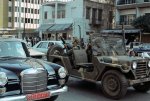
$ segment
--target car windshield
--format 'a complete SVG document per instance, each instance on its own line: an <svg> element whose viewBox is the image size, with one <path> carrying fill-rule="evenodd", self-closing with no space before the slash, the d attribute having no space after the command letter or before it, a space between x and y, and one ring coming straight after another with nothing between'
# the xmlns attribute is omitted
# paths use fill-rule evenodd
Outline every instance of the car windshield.
<svg viewBox="0 0 150 101"><path fill-rule="evenodd" d="M23 46L21 42L13 41L0 41L0 58L9 57L17 57L26 58L26 54L24 50Z"/></svg>
<svg viewBox="0 0 150 101"><path fill-rule="evenodd" d="M121 55L125 55L125 48L123 44L123 40L121 36L117 35L110 35L104 36L100 35L98 36L94 35L94 37L92 39L93 52L94 50L96 54L104 55L106 56Z"/></svg>

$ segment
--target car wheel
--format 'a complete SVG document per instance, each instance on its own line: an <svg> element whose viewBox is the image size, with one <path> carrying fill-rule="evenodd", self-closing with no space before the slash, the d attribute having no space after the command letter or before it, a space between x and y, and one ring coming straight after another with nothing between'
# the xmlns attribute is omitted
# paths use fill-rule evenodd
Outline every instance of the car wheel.
<svg viewBox="0 0 150 101"><path fill-rule="evenodd" d="M114 70L110 70L105 73L104 74L102 78L102 89L104 94L108 97L114 99L119 99L126 95L128 85L127 80L124 75L119 72L120 71Z"/></svg>
<svg viewBox="0 0 150 101"><path fill-rule="evenodd" d="M63 55L64 51L63 48L57 45L53 45L52 47L48 49L47 56L47 60L51 60L49 58L49 56L54 55Z"/></svg>
<svg viewBox="0 0 150 101"><path fill-rule="evenodd" d="M142 84L133 85L133 88L138 91L141 92L146 92L150 90L150 82L146 82L144 83L141 85Z"/></svg>
<svg viewBox="0 0 150 101"><path fill-rule="evenodd" d="M50 98L45 99L44 101L55 101L58 97L58 95L54 96L53 96ZM43 100L42 99L42 101L43 101Z"/></svg>

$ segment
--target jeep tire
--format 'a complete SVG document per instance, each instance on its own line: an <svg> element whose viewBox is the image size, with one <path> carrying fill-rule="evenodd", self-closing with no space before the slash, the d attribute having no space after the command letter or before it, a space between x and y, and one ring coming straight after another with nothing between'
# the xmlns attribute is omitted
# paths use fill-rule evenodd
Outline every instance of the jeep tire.
<svg viewBox="0 0 150 101"><path fill-rule="evenodd" d="M143 83L143 85L137 84L138 85L133 85L133 88L138 91L141 92L146 92L150 90L150 82L147 82Z"/></svg>
<svg viewBox="0 0 150 101"><path fill-rule="evenodd" d="M49 61L50 60L49 57L51 55L63 55L64 53L64 52L63 48L57 45L54 45L48 49L47 56L47 60Z"/></svg>
<svg viewBox="0 0 150 101"><path fill-rule="evenodd" d="M102 77L102 83L101 81L102 86L102 90L105 95L110 98L115 99L116 99L116 100L121 98L124 97L127 91L127 89L128 85L127 80L123 74L116 70L110 70L106 72L105 72L103 76Z"/></svg>

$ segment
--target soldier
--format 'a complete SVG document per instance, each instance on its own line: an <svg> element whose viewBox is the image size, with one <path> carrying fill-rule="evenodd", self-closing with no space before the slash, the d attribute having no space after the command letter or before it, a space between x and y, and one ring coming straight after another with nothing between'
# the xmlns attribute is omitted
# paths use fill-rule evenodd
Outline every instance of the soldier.
<svg viewBox="0 0 150 101"><path fill-rule="evenodd" d="M74 37L73 40L73 48L78 49L80 49L79 44L79 43L78 39Z"/></svg>

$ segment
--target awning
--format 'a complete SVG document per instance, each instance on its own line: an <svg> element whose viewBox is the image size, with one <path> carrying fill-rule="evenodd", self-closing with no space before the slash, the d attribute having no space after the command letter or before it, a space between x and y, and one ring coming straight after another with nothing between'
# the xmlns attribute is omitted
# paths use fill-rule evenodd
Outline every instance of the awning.
<svg viewBox="0 0 150 101"><path fill-rule="evenodd" d="M125 29L124 32L126 34L137 34L141 33L141 30L139 29ZM117 30L119 29L113 29L111 30L102 30L101 33L115 33L122 34L122 30L121 29Z"/></svg>
<svg viewBox="0 0 150 101"><path fill-rule="evenodd" d="M49 28L53 26L53 24L42 24L38 29L38 31L47 31L48 29Z"/></svg>
<svg viewBox="0 0 150 101"><path fill-rule="evenodd" d="M69 30L72 26L72 24L56 24L52 25L51 27L49 27L47 31L50 32L61 32Z"/></svg>

